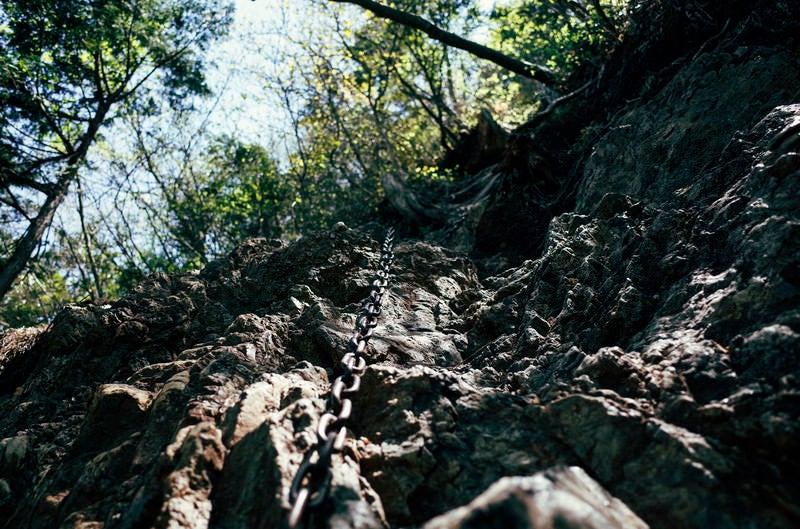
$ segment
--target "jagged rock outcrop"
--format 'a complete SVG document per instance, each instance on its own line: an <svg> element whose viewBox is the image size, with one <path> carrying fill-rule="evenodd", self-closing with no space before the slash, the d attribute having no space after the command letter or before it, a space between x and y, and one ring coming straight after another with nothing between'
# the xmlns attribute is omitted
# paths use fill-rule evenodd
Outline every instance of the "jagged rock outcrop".
<svg viewBox="0 0 800 529"><path fill-rule="evenodd" d="M502 478L469 504L433 519L423 529L474 528L552 528L558 527L593 528L646 529L646 525L623 504L603 491L580 467L557 468L525 477L510 477Z"/></svg>
<svg viewBox="0 0 800 529"><path fill-rule="evenodd" d="M345 449L334 458L332 494L311 525L335 528L423 527L427 529L497 527L790 529L800 525L800 217L800 105L794 103L800 71L796 53L723 39L671 67L669 79L595 128L590 150L574 158L579 178L574 207L549 219L539 254L487 277L480 275L469 256L412 238L398 241L391 285L369 352L369 366L356 396ZM48 327L5 331L0 342L0 529L64 528L270 528L285 525L290 480L315 436L315 427L378 258L379 225L353 229L340 225L293 242L252 240L199 273L151 277L123 299L104 305L69 305ZM514 225L495 225L506 238Z"/></svg>

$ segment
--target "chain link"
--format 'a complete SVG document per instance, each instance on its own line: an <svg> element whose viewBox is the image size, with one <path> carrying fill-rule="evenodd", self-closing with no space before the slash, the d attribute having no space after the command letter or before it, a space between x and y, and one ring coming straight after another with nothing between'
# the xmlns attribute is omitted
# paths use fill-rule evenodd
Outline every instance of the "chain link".
<svg viewBox="0 0 800 529"><path fill-rule="evenodd" d="M373 335L381 310L382 299L387 289L391 266L394 258L393 250L394 228L389 228L382 246L379 268L371 283L371 293L364 299L357 315L354 332L348 343L348 351L341 360L342 374L333 381L326 410L321 417L316 430L317 440L315 445L307 451L291 484L289 499L292 506L288 521L289 528L296 528L307 510L319 507L325 500L330 491L332 475L331 460L333 454L341 452L345 444L347 433L346 423L352 413L352 401L349 397L358 392L367 364L364 354L367 343Z"/></svg>

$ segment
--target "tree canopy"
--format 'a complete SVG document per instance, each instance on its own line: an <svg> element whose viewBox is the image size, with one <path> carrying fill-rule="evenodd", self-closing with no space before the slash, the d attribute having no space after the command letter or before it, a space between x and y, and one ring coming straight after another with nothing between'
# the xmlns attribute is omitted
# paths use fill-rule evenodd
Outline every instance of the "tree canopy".
<svg viewBox="0 0 800 529"><path fill-rule="evenodd" d="M191 95L207 93L200 54L211 41L225 32L229 19L228 9L216 1L177 2L157 0L130 2L58 1L25 0L4 2L0 10L0 41L3 51L0 61L0 196L5 245L0 273L0 296L5 295L33 257L70 187L77 183L92 145L121 106L146 110L149 99L159 98L179 106ZM95 264L91 263L95 295L102 296L102 283ZM88 244L88 235L84 229L84 243ZM93 252L87 247L87 257L92 258Z"/></svg>
<svg viewBox="0 0 800 529"><path fill-rule="evenodd" d="M616 43L625 21L625 1L508 0L487 11L478 0L399 0L395 2L308 0L261 7L284 21L271 38L282 43L279 56L266 49L242 49L242 53L264 55L257 73L262 94L282 120L271 140L259 143L237 132L214 130L214 115L226 110L217 104L236 85L210 90L206 55L225 39L233 20L230 8L223 0L67 1L5 1L0 8L0 215L0 326L35 323L73 299L113 297L149 273L199 267L228 252L245 237L294 238L341 220L355 225L370 220L398 182L435 183L459 178L459 168L441 169L438 161L455 148L485 108L507 125L519 125L574 86L573 77L587 74ZM224 65L214 69L216 77L224 76Z"/></svg>

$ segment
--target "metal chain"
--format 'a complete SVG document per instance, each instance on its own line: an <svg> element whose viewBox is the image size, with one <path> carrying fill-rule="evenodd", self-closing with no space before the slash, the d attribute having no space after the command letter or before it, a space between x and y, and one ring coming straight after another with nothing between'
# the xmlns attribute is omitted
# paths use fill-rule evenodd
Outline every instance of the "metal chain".
<svg viewBox="0 0 800 529"><path fill-rule="evenodd" d="M331 456L343 449L347 433L346 423L352 412L351 396L359 390L362 376L367 368L364 353L367 343L372 336L381 312L381 302L387 288L391 265L394 259L393 248L394 228L389 228L382 246L379 269L371 284L371 292L363 301L356 318L354 333L348 343L348 350L341 362L343 373L333 381L326 410L321 417L317 427L317 442L306 454L294 478L290 489L289 500L292 505L288 521L289 528L296 528L307 510L319 507L325 500L330 491L332 475L331 466Z"/></svg>

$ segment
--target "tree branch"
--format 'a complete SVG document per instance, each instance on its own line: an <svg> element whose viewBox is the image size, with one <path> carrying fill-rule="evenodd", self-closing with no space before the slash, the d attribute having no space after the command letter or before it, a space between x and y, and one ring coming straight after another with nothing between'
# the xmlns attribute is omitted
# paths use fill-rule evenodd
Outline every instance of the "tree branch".
<svg viewBox="0 0 800 529"><path fill-rule="evenodd" d="M14 210L29 222L33 220L32 219L27 212L20 203L16 196L11 193L10 189L6 188L5 190L9 197L8 199L4 198L0 195L0 203L4 204L10 207Z"/></svg>
<svg viewBox="0 0 800 529"><path fill-rule="evenodd" d="M619 30L614 23L609 17L600 3L600 0L592 0L591 3L597 12L601 20L603 26L609 35L615 38L619 35Z"/></svg>
<svg viewBox="0 0 800 529"><path fill-rule="evenodd" d="M75 180L76 184L76 191L78 207L78 213L82 235L83 244L92 277L95 291L91 293L93 302L105 298L102 282L102 278L98 268L91 242L90 232L86 222L85 207L84 209L83 196L84 192L81 183L81 179L78 175ZM76 263L81 262L76 253L75 258Z"/></svg>
<svg viewBox="0 0 800 529"><path fill-rule="evenodd" d="M432 23L418 16L382 4L371 0L330 0L339 3L349 3L357 5L372 12L376 16L422 31L432 38L446 45L466 51L480 58L491 61L501 67L519 75L533 79L549 86L557 85L557 81L552 72L544 67L510 57L498 51L439 28Z"/></svg>

